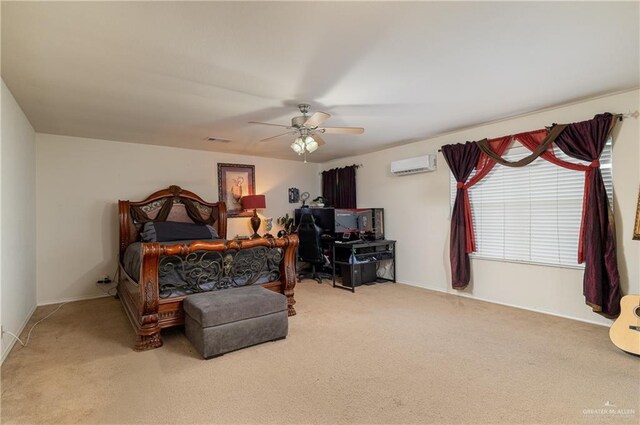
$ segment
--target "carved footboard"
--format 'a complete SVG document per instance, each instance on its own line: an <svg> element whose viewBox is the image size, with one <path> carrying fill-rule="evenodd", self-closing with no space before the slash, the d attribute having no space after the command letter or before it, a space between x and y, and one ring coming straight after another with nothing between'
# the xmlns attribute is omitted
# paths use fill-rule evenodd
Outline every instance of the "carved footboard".
<svg viewBox="0 0 640 425"><path fill-rule="evenodd" d="M175 295L176 291L180 294L217 290L252 284L259 284L267 288L284 294L287 298L289 317L296 314L294 307L295 260L298 243L297 236L291 235L277 239L257 239L242 241L203 241L184 244L162 245L158 243L142 243L142 259L139 276L129 276L120 261L120 278L118 284L118 292L126 312L137 334L135 350L145 350L160 347L162 343L160 329L184 324L183 301L186 295ZM163 283L161 288L159 276L179 272L179 283ZM266 264L276 264L275 268L265 268Z"/></svg>

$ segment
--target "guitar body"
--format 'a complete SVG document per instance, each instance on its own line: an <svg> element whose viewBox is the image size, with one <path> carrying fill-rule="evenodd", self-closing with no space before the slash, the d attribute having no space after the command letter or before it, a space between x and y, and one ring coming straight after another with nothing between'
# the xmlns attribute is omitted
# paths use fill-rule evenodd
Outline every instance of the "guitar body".
<svg viewBox="0 0 640 425"><path fill-rule="evenodd" d="M617 347L626 352L640 356L640 295L626 295L621 300L621 311L620 315L611 326L609 334L611 340Z"/></svg>

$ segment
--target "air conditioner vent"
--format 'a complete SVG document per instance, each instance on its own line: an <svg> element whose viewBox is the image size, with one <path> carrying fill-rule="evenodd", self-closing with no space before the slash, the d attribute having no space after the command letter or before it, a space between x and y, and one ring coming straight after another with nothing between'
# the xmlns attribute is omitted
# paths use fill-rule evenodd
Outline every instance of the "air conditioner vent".
<svg viewBox="0 0 640 425"><path fill-rule="evenodd" d="M407 175L419 173L435 171L437 168L435 153L421 156L391 162L390 170L393 175Z"/></svg>
<svg viewBox="0 0 640 425"><path fill-rule="evenodd" d="M231 141L230 139L226 139L217 137L208 137L206 140L213 142L230 143Z"/></svg>

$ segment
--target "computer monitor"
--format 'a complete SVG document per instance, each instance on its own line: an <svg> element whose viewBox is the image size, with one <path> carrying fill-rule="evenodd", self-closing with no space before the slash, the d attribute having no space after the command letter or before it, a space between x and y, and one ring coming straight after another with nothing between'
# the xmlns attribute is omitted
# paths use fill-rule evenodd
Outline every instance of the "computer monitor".
<svg viewBox="0 0 640 425"><path fill-rule="evenodd" d="M309 213L313 215L315 224L322 229L322 234L326 237L334 237L340 239L357 239L359 236L369 240L384 239L384 213L382 208L350 209L336 209L331 207L321 208L308 207L310 208L300 208L295 210L295 225L299 225L301 215L305 213Z"/></svg>
<svg viewBox="0 0 640 425"><path fill-rule="evenodd" d="M314 219L316 225L322 229L323 234L329 233L327 234L333 235L335 226L334 208L314 208L311 207L307 208L300 208L295 210L295 225L297 226L300 222L301 215L309 213L313 215Z"/></svg>

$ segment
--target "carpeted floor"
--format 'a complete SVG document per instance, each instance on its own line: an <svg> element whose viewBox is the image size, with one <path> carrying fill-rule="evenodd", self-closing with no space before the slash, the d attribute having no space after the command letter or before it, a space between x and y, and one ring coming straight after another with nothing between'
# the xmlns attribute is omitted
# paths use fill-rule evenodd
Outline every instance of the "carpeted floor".
<svg viewBox="0 0 640 425"><path fill-rule="evenodd" d="M338 424L471 423L637 424L640 417L640 360L617 350L609 341L607 328L433 292L400 284L383 284L359 288L355 294L305 280L296 287L298 315L290 318L290 334L286 340L259 345L207 361L201 360L180 329L164 332L164 348L138 353L131 350L135 336L117 299L105 298L68 304L37 327L27 348L15 347L2 367L2 423L147 423ZM56 306L39 307L31 322L43 317Z"/></svg>

